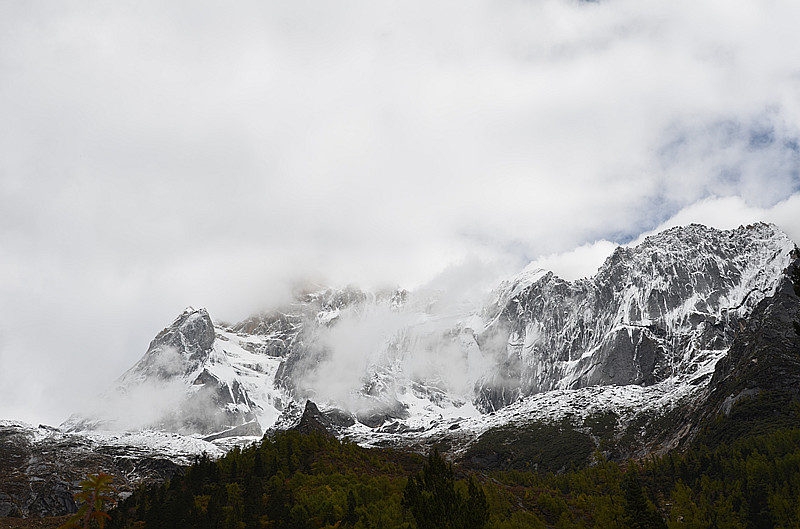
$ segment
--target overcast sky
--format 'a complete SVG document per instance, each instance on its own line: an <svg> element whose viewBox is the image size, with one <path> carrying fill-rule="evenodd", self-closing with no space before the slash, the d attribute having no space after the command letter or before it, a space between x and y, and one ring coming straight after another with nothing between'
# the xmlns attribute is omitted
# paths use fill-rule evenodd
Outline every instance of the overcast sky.
<svg viewBox="0 0 800 529"><path fill-rule="evenodd" d="M800 3L795 0L604 0L291 2L111 1L0 1L0 418L58 424L142 356L150 340L188 305L207 307L214 318L232 321L284 300L293 281L304 277L331 284L482 289L536 261L568 278L590 275L614 247L666 226L698 221L725 229L761 219L776 223L798 242L800 233Z"/></svg>

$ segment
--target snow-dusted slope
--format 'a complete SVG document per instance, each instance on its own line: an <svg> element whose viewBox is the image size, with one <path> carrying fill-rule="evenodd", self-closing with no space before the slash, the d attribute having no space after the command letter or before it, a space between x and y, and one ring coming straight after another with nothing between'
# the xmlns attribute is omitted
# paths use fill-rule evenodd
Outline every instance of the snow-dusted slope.
<svg viewBox="0 0 800 529"><path fill-rule="evenodd" d="M523 396L554 390L602 385L650 385L677 375L689 374L724 355L741 322L758 302L772 294L791 259L792 241L773 225L759 224L725 232L697 225L671 229L648 238L635 248L617 248L594 277L567 283L551 273L526 274L502 286L485 314L489 324L477 336L482 352L493 359L494 367L480 382L479 406L486 411L501 408Z"/></svg>
<svg viewBox="0 0 800 529"><path fill-rule="evenodd" d="M618 458L669 450L699 427L697 417L711 417L743 395L749 395L779 379L796 386L796 346L792 325L800 313L795 286L786 277L787 266L800 266L800 250L773 225L759 224L725 232L695 225L669 230L647 238L637 246L617 248L594 277L568 282L547 271L530 269L500 285L483 308L447 303L435 293L410 293L403 290L368 293L355 288L312 290L299 295L293 303L230 326L213 322L206 310L189 308L153 340L142 358L97 399L95 407L70 418L60 429L0 421L0 485L0 514L61 514L75 508L71 498L81 475L102 470L116 475L120 490L131 490L137 483L162 481L203 452L215 458L232 446L258 440L263 433L294 427L308 410L316 410L311 423L365 445L402 445L415 449L444 444L469 461L493 457L492 438L504 445L530 441L517 435L547 424L559 432L571 429L593 439L595 446Z"/></svg>
<svg viewBox="0 0 800 529"><path fill-rule="evenodd" d="M700 391L756 303L772 294L790 262L794 244L773 225L759 224L725 232L697 225L663 231L634 247L616 249L594 277L569 283L544 270L528 270L499 287L486 307L471 310L439 303L433 294L413 294L402 290L368 293L353 287L302 293L293 304L254 316L233 326L214 325L206 311L189 309L157 336L142 359L120 378L102 401L107 406L68 421L73 430L96 428L124 430L154 428L212 439L227 435L257 435L267 429L288 427L300 418L306 398L316 401L340 433L367 444L460 435L475 435L492 426L523 418L549 420L610 406L623 421L646 409L665 408Z"/></svg>
<svg viewBox="0 0 800 529"><path fill-rule="evenodd" d="M6 516L23 517L57 516L73 512L77 509L73 495L80 491L80 483L89 474L104 472L113 476L113 485L124 498L140 485L162 483L180 471L179 467L191 464L196 457L204 453L213 458L221 456L231 448L230 439L208 442L192 437L157 431L115 432L96 431L68 432L48 426L34 426L16 421L0 421L0 519Z"/></svg>
<svg viewBox="0 0 800 529"><path fill-rule="evenodd" d="M124 430L157 429L162 431L201 435L211 438L223 435L262 435L261 421L272 424L277 417L274 377L281 359L254 352L265 345L265 339L260 336L240 336L223 328L215 327L206 310L189 308L153 340L143 358L119 378L111 389L98 399L94 408L85 413L71 417L64 425L68 430Z"/></svg>

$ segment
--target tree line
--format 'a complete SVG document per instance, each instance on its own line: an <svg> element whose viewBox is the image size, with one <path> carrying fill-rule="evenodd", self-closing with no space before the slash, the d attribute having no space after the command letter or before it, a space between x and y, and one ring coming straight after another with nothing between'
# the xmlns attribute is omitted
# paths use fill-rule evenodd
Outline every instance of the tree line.
<svg viewBox="0 0 800 529"><path fill-rule="evenodd" d="M369 449L322 435L285 432L243 449L236 448L218 461L202 455L183 474L160 486L142 487L112 510L106 528L395 528L399 529L458 528L581 528L585 527L632 528L738 528L797 527L800 522L800 428L783 428L769 433L711 446L699 442L685 453L620 464L603 460L599 454L592 465L558 474L515 470L490 472L468 471L447 461L434 449L428 457L387 449Z"/></svg>

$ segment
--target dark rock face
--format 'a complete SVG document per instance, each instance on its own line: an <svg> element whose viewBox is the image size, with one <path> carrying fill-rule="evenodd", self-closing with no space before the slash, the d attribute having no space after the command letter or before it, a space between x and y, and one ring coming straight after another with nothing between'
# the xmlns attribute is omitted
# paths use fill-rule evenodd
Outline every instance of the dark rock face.
<svg viewBox="0 0 800 529"><path fill-rule="evenodd" d="M247 393L238 381L234 380L230 383L222 381L210 372L204 369L191 384L195 386L200 386L197 391L188 395L177 415L180 424L174 426L172 431L179 431L183 429L201 434L214 433L214 439L224 436L222 432L232 432L247 431L256 433L230 433L226 436L237 435L261 435L261 430L257 418L252 411L255 407Z"/></svg>
<svg viewBox="0 0 800 529"><path fill-rule="evenodd" d="M214 325L208 313L205 309L196 310L189 308L174 321L171 325L160 332L150 344L145 355L129 372L140 378L157 379L171 379L177 376L186 376L194 371L207 360L213 349L215 337Z"/></svg>
<svg viewBox="0 0 800 529"><path fill-rule="evenodd" d="M330 409L323 412L323 413L333 426L339 428L346 428L354 425L356 421L351 414L339 409Z"/></svg>
<svg viewBox="0 0 800 529"><path fill-rule="evenodd" d="M383 425L388 421L399 418L407 418L409 415L406 409L399 403L393 407L380 407L357 413L354 418L352 414L333 408L322 413L314 402L307 400L300 420L293 426L287 429L307 434L312 433L322 433L326 435L336 435L342 429L354 425L356 421L371 428L377 428Z"/></svg>
<svg viewBox="0 0 800 529"><path fill-rule="evenodd" d="M763 301L757 308L737 336L727 356L718 363L712 379L712 386L720 385L733 377L738 377L743 388L786 389L800 390L800 337L793 332L792 322L800 320L800 299L794 292L790 281L784 280L774 297Z"/></svg>
<svg viewBox="0 0 800 529"><path fill-rule="evenodd" d="M574 386L578 387L594 385L623 384L633 383L643 385L651 385L659 379L657 368L667 355L663 344L648 329L632 328L612 333L602 344L596 358L598 368L590 371L579 379Z"/></svg>
<svg viewBox="0 0 800 529"><path fill-rule="evenodd" d="M232 327L235 332L266 336L270 338L268 342L262 346L255 346L250 352L275 357L284 357L293 349L303 322L302 316L292 312L276 310L251 317Z"/></svg>
<svg viewBox="0 0 800 529"><path fill-rule="evenodd" d="M65 434L57 430L40 427L36 429L15 424L0 425L0 517L9 516L32 517L56 516L71 513L78 510L72 495L80 491L79 483L90 473L106 472L114 476L114 486L121 493L131 493L139 483L161 483L182 471L179 465L155 454L142 453L141 449L126 450L117 446L97 446L82 436Z"/></svg>
<svg viewBox="0 0 800 529"><path fill-rule="evenodd" d="M317 406L309 399L306 403L304 411L298 423L289 430L297 431L305 435L314 434L322 434L330 437L334 437L334 429L333 424L325 415L321 413Z"/></svg>
<svg viewBox="0 0 800 529"><path fill-rule="evenodd" d="M794 260L787 268L773 295L760 301L746 319L738 320L728 353L717 362L713 373L697 380L700 390L687 396L669 411L647 410L630 422L622 423L602 416L566 425L561 434L589 433L597 439L604 439L607 447L606 458L619 461L682 449L697 441L710 445L724 442L729 443L741 437L766 433L782 427L796 427L800 418L800 337L793 331L794 323L800 321L800 298L791 279L794 270L800 270L800 252L794 251ZM508 468L522 452L524 465L541 459L540 453L551 445L545 440L527 438L521 441L530 429L547 429L549 425L532 421L512 428L504 426L488 430L463 456L466 462L482 468ZM559 439L559 446L567 443L564 439ZM549 459L562 456L563 450Z"/></svg>
<svg viewBox="0 0 800 529"><path fill-rule="evenodd" d="M188 308L171 325L160 332L151 343L142 359L118 379L115 385L103 398L116 404L120 409L103 410L95 415L73 416L63 426L72 431L100 429L121 429L134 429L149 428L163 431L220 436L227 432L254 431L258 428L257 436L261 433L254 410L255 406L238 380L222 380L208 369L208 365L224 361L214 350L216 337L214 325L207 311ZM124 417L118 417L127 408L140 409L148 407L154 410L135 424L127 424ZM164 395L165 401L151 395Z"/></svg>
<svg viewBox="0 0 800 529"><path fill-rule="evenodd" d="M800 401L800 336L794 331L794 324L800 320L800 299L791 280L787 276L781 283L775 295L760 302L748 320L741 327L727 356L718 362L709 386L709 394L704 415L712 417L722 413L727 414L735 402L762 394L780 394ZM789 271L800 270L800 255L789 268Z"/></svg>
<svg viewBox="0 0 800 529"><path fill-rule="evenodd" d="M743 436L765 433L780 427L794 427L800 419L798 408L800 401L800 337L793 331L794 322L800 321L800 300L790 279L793 270L800 270L800 252L795 251L791 253L795 260L789 265L774 294L760 301L747 318L738 321L728 353L717 362L707 386L692 398L674 409L665 417L653 417L651 422L634 425L638 431L645 427L650 433L639 440L630 452L623 452L622 457L641 456L687 446L698 439L709 444L732 441Z"/></svg>
<svg viewBox="0 0 800 529"><path fill-rule="evenodd" d="M772 295L787 264L794 243L772 225L760 224L723 232L696 225L668 230L645 240L636 248L618 248L593 278L567 282L548 272L507 283L498 292L496 301L486 310L485 319L491 322L476 338L482 352L493 359L496 369L477 384L477 405L485 411L496 410L523 396L559 388L577 388L595 385L652 384L676 374L693 372L698 351L717 351L721 354L731 345L740 323L762 299Z"/></svg>
<svg viewBox="0 0 800 529"><path fill-rule="evenodd" d="M393 403L381 404L366 409L357 414L357 421L371 428L376 428L381 426L388 421L394 419L405 419L409 417L409 414L405 407L399 401L394 401Z"/></svg>

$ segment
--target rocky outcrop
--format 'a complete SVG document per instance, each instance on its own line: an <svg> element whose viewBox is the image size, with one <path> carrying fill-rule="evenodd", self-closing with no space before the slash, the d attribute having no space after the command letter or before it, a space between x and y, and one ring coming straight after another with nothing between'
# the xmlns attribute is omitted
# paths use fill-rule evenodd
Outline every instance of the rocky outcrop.
<svg viewBox="0 0 800 529"><path fill-rule="evenodd" d="M42 426L35 428L19 423L0 423L0 516L33 517L56 516L71 513L78 510L72 496L80 490L80 483L90 473L106 472L114 476L113 486L122 494L130 494L140 483L162 483L181 471L181 466L156 450L148 450L141 447L126 447L98 444L83 435L66 434L56 429Z"/></svg>
<svg viewBox="0 0 800 529"><path fill-rule="evenodd" d="M92 430L120 430L155 429L163 431L219 437L226 435L261 435L261 430L256 413L257 407L240 381L231 375L233 370L217 337L214 324L206 310L187 308L171 325L160 332L150 344L144 356L130 369L119 378L111 389L99 399L95 409L72 417L61 426L71 431Z"/></svg>
<svg viewBox="0 0 800 529"><path fill-rule="evenodd" d="M243 424L203 438L203 440L209 442L228 437L249 437L260 436L262 432L261 425L255 420L248 423Z"/></svg>
<svg viewBox="0 0 800 529"><path fill-rule="evenodd" d="M725 232L697 225L672 229L647 238L640 246L616 249L594 277L568 283L549 272L528 273L502 286L484 315L490 323L476 337L482 353L492 358L496 368L479 381L477 403L484 411L496 410L523 396L545 391L601 385L650 385L672 376L690 373L699 365L698 358L709 354L723 356L735 337L740 324L760 301L774 293L789 261L794 244L773 225L759 224Z"/></svg>
<svg viewBox="0 0 800 529"><path fill-rule="evenodd" d="M289 430L298 432L306 435L315 434L322 434L329 437L334 437L334 425L326 416L322 414L316 405L309 399L306 403L304 410L299 422Z"/></svg>
<svg viewBox="0 0 800 529"><path fill-rule="evenodd" d="M753 389L767 389L790 390L800 393L800 337L795 332L792 324L800 319L800 299L794 291L792 283L787 277L782 282L774 296L761 302L756 308L747 322L743 324L727 356L718 362L710 385L720 390L732 384L742 390ZM795 265L800 267L800 261Z"/></svg>
<svg viewBox="0 0 800 529"><path fill-rule="evenodd" d="M213 436L264 420L267 428L296 412L289 403L301 405L308 399L352 411L350 417L372 428L409 418L408 402L434 414L436 409L458 407L471 400L481 412L496 411L524 397L542 392L612 385L650 386L675 377L688 376L723 357L756 304L774 294L795 245L773 225L758 224L725 232L697 225L671 229L648 238L636 247L618 248L592 278L567 282L546 271L528 271L499 287L481 315L440 324L430 312L434 297L426 303L402 290L370 293L353 288L299 291L295 302L228 327L215 327L206 310L188 309L154 339L143 358L117 381L116 395L136 396L140 389L172 387L181 398L144 426L170 431ZM353 363L354 371L342 374L345 381L329 379L325 369L340 356ZM70 423L73 429L115 427L91 415ZM371 342L353 355L347 349L353 348L359 332L369 333ZM403 314L389 326L381 327L391 314ZM336 396L325 393L330 386L336 386Z"/></svg>
<svg viewBox="0 0 800 529"><path fill-rule="evenodd" d="M665 231L634 247L617 249L593 278L567 282L546 271L528 271L501 286L482 313L443 317L435 308L435 296L415 298L402 290L371 294L352 288L300 292L294 303L231 326L215 325L205 310L188 309L153 339L144 356L99 399L106 409L74 417L64 424L77 434L0 424L0 515L58 514L75 509L70 497L85 474L101 470L114 474L122 491L143 480L162 480L187 462L144 444L121 445L93 440L112 431L152 429L189 435L171 435L166 446L218 441L229 448L237 437L289 429L348 437L362 444L416 448L438 445L461 449L489 430L489 454L500 464L512 440L516 457L532 442L561 443L547 425L580 433L581 460L585 460L585 439L613 447L620 458L666 452L693 438L719 418L737 414L743 404L772 394L758 410L784 417L779 406L799 410L800 392L800 288L788 279L800 266L800 255L792 242L772 225L760 224L723 232L696 225ZM123 422L130 415L143 415L134 422Z"/></svg>
<svg viewBox="0 0 800 529"><path fill-rule="evenodd" d="M215 335L214 325L206 309L195 310L189 307L168 327L161 331L150 344L147 351L141 360L119 380L122 385L131 380L151 380L155 379L168 380L177 377L186 377L193 373L207 361L213 350Z"/></svg>
<svg viewBox="0 0 800 529"><path fill-rule="evenodd" d="M758 408L758 416L739 418L745 420L768 421L770 415L778 422L781 417L796 421L800 403L800 337L794 328L796 322L800 321L800 298L791 279L788 273L772 297L760 302L747 321L743 322L726 357L718 362L708 387L707 394L698 410L691 437L701 428L711 423L721 416L728 416L737 405L752 399L760 400L751 407ZM800 252L795 252L796 259L787 271L800 270Z"/></svg>

